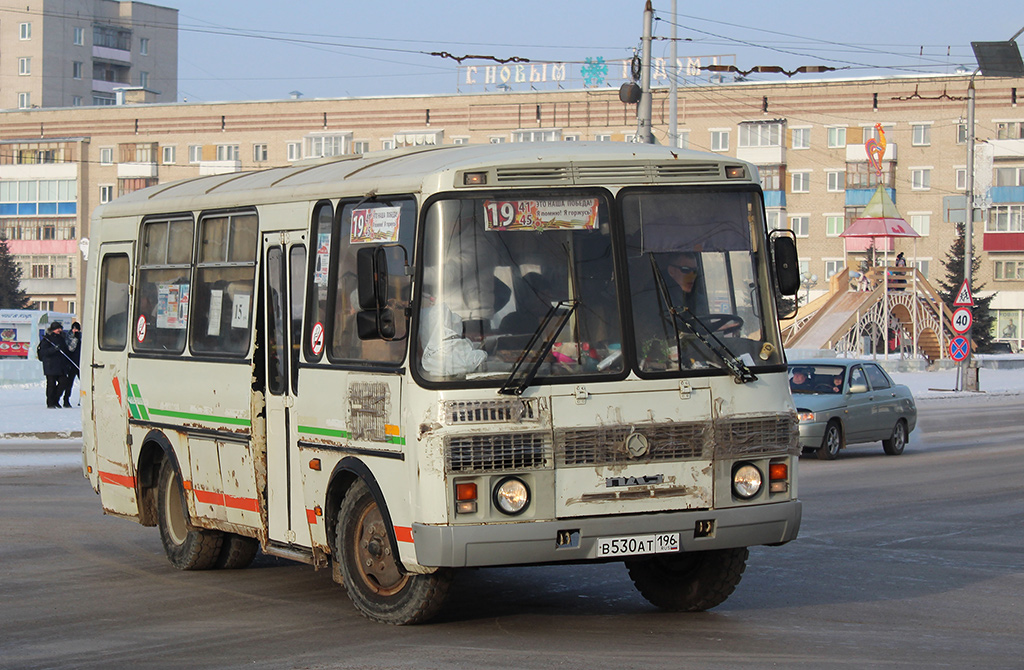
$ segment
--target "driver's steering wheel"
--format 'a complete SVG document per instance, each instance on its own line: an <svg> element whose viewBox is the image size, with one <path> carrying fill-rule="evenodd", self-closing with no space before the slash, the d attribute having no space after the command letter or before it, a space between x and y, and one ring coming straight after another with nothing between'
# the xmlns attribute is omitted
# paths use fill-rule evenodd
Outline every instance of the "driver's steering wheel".
<svg viewBox="0 0 1024 670"><path fill-rule="evenodd" d="M723 313L713 313L700 317L712 332L727 335L736 335L742 327L744 322L742 318L735 314Z"/></svg>

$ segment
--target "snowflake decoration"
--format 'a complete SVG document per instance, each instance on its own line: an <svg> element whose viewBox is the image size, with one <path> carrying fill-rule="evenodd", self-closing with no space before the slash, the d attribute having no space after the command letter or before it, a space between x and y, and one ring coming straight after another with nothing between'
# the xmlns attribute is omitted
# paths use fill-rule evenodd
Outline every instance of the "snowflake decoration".
<svg viewBox="0 0 1024 670"><path fill-rule="evenodd" d="M589 56L585 61L586 65L581 67L581 73L586 87L595 87L599 86L603 83L608 72L608 67L602 56L592 60Z"/></svg>

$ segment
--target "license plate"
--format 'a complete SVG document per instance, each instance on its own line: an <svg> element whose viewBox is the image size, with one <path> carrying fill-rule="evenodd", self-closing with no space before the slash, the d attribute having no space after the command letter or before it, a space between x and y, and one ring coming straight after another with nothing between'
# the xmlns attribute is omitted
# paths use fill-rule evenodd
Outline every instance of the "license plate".
<svg viewBox="0 0 1024 670"><path fill-rule="evenodd" d="M679 533L661 533L647 535L599 538L597 542L597 557L606 557L675 552L679 551Z"/></svg>

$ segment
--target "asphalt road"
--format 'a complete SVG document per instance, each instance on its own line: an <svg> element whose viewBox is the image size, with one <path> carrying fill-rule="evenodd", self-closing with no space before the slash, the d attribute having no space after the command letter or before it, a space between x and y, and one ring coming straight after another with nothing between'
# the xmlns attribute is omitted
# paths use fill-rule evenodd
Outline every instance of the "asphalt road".
<svg viewBox="0 0 1024 670"><path fill-rule="evenodd" d="M668 614L652 608L635 592L621 564L466 571L459 576L449 608L436 624L400 628L371 623L356 612L326 571L263 556L248 570L185 573L174 570L164 558L157 530L100 514L99 501L80 474L78 442L0 442L0 668L602 668L1020 668L1024 663L1024 621L1019 607L1024 588L1024 446L1019 438L1024 398L1006 397L924 402L919 427L902 457L884 456L880 444L854 446L833 463L802 459L799 490L805 506L800 538L786 546L754 548L742 583L728 602L705 614Z"/></svg>

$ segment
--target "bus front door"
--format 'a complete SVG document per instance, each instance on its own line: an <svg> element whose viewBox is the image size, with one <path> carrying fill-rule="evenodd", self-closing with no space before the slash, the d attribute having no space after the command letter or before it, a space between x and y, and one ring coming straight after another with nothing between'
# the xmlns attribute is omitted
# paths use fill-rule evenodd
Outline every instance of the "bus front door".
<svg viewBox="0 0 1024 670"><path fill-rule="evenodd" d="M102 507L109 513L132 517L138 514L136 470L128 440L128 420L132 407L127 369L130 332L130 280L132 276L133 242L103 243L98 251L98 279L89 289L94 292L87 304L96 305L93 313L84 315L85 325L92 337L87 337L88 348L81 357L82 382L87 391L85 401L91 411L92 420L83 425L86 464L94 469L90 477L100 494Z"/></svg>
<svg viewBox="0 0 1024 670"><path fill-rule="evenodd" d="M304 501L292 410L298 382L297 370L303 300L306 250L303 244L288 242L302 240L301 234L277 234L264 236L264 279L265 293L263 335L266 377L264 393L266 406L267 494L268 538L273 543L309 547L311 542Z"/></svg>

